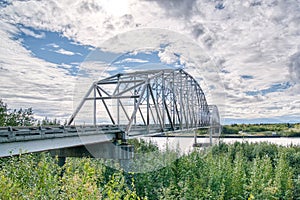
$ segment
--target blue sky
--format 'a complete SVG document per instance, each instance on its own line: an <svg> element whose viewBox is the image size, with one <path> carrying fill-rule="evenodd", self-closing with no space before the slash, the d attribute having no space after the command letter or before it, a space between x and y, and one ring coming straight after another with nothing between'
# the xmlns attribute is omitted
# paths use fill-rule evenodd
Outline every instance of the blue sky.
<svg viewBox="0 0 300 200"><path fill-rule="evenodd" d="M138 66L149 64L161 64L161 68L176 67L182 67L178 61L171 63L163 63L160 59L158 50L144 51L138 52L134 54L131 52L121 54L110 52L105 52L90 45L83 45L65 37L61 33L44 30L40 30L18 24L17 26L19 30L13 37L13 39L21 41L22 46L32 53L32 56L43 60L50 63L56 64L58 68L61 68L67 71L70 76L77 76L80 69L80 65L81 63L95 59L98 61L118 67L117 69L111 72L112 74L120 72L123 68L135 68ZM161 50L168 45L162 45Z"/></svg>
<svg viewBox="0 0 300 200"><path fill-rule="evenodd" d="M66 70L72 75L76 76L80 63L82 63L86 57L93 49L91 46L82 45L72 40L65 38L61 33L42 30L37 30L31 27L26 27L21 25L17 25L20 31L15 34L14 37L15 40L21 40L22 46L31 52L33 56L46 61L52 63L56 64L57 66Z"/></svg>
<svg viewBox="0 0 300 200"><path fill-rule="evenodd" d="M76 1L69 3L53 0L45 2L33 1L0 1L0 35L1 39L0 54L0 73L1 79L0 98L14 107L33 107L38 117L46 116L53 118L66 119L72 112L73 93L82 63L92 62L94 54L98 62L111 67L110 73L116 73L121 69L157 67L184 67L201 82L211 104L219 104L224 123L234 123L299 122L300 116L300 46L299 26L300 12L299 3L295 0L288 2L281 0L276 4L266 0L259 3L252 1L243 1L233 4L226 0L209 2L197 0L170 3L159 1L147 1L125 0L121 3L116 1ZM148 7L152 7L152 12L146 12ZM99 73L105 69L98 67Z"/></svg>

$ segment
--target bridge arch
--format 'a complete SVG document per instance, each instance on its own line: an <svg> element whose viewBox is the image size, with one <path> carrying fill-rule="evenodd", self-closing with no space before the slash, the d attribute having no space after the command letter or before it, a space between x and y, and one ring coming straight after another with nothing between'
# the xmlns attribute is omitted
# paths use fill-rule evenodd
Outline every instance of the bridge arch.
<svg viewBox="0 0 300 200"><path fill-rule="evenodd" d="M204 93L199 84L193 77L182 69L164 69L162 70L155 70L139 71L117 74L93 83L73 114L68 123L69 125L73 123L77 115L82 109L84 104L88 101L92 101L92 119L94 126L101 122L101 118L108 117L110 125L118 126L122 130L129 135L142 134L146 134L187 129L194 129L208 126L212 123L219 123L219 117L217 107L208 105ZM99 108L103 111L99 114Z"/></svg>

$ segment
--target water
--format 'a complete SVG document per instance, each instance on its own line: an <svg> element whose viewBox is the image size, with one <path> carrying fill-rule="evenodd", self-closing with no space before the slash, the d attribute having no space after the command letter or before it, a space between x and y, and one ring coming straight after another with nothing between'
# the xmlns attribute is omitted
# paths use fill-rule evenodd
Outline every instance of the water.
<svg viewBox="0 0 300 200"><path fill-rule="evenodd" d="M150 141L156 144L160 150L166 150L167 148L175 150L179 150L181 152L187 153L193 150L194 138L190 137L143 137L142 139L147 140L145 141ZM265 142L278 145L287 146L291 145L300 146L300 137L292 138L287 138L283 137L281 138L222 138L218 140L220 141L229 144L231 144L235 142L245 142L254 143ZM209 143L209 138L197 138L197 142L200 143ZM214 139L213 143L217 143L219 141L216 139Z"/></svg>
<svg viewBox="0 0 300 200"><path fill-rule="evenodd" d="M228 143L228 144L236 142L246 142L253 143L266 142L279 145L286 146L292 145L296 146L300 146L300 137L290 138L283 137L279 138L222 138L221 141L225 142L223 143Z"/></svg>

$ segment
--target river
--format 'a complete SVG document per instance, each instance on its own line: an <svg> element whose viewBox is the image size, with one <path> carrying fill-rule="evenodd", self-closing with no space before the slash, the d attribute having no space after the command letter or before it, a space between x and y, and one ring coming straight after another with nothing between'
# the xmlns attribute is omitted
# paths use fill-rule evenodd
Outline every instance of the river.
<svg viewBox="0 0 300 200"><path fill-rule="evenodd" d="M160 150L164 150L167 148L180 150L180 152L186 152L186 153L192 150L194 142L194 138L190 137L143 137L144 140L152 142L158 146ZM269 137L271 138L226 138L214 139L212 143L216 144L219 142L223 142L229 144L236 142L242 142L257 143L264 142L285 146L293 145L296 146L300 146L300 137L289 138L285 137L273 138ZM197 143L209 143L209 138L197 138Z"/></svg>

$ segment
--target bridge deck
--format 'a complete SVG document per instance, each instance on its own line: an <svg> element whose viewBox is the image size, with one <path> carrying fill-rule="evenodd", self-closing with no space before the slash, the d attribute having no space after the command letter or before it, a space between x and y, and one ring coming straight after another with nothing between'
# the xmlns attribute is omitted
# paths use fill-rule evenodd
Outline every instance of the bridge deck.
<svg viewBox="0 0 300 200"><path fill-rule="evenodd" d="M91 144L108 142L114 140L118 134L123 134L126 127L126 125L121 126L111 125L101 125L99 126L58 126L36 127L0 127L0 157L5 157L22 153L28 153L45 151L80 146ZM163 133L158 125L152 125L150 131L147 132L147 126L143 125L133 126L131 134L126 138L134 138L147 135L150 136L158 135ZM171 130L171 126L166 126L164 132L173 132L182 131L179 126L175 126L175 130ZM207 127L198 127L201 128L209 128Z"/></svg>
<svg viewBox="0 0 300 200"><path fill-rule="evenodd" d="M96 127L92 126L73 126L45 127L0 127L0 157L3 157L25 153L37 152L64 148L80 146L89 144L100 143L111 141L115 138L117 134L121 132L119 128L115 126L110 126L105 125Z"/></svg>

